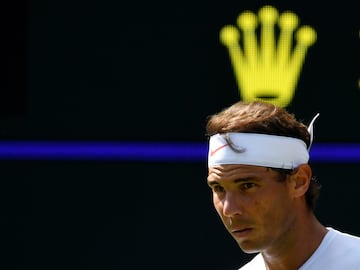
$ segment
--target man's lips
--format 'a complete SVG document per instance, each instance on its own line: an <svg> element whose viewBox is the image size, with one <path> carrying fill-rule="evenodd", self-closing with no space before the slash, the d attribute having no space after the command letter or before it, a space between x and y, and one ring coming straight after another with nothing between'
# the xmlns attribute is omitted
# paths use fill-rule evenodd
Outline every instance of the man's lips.
<svg viewBox="0 0 360 270"><path fill-rule="evenodd" d="M251 233L253 229L251 228L243 228L241 229L232 229L231 232L236 238L241 238L246 236Z"/></svg>

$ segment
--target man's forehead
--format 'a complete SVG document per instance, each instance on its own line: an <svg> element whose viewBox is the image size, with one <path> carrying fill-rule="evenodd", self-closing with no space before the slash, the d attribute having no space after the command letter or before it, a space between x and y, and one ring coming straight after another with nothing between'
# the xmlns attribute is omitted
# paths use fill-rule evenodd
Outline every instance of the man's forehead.
<svg viewBox="0 0 360 270"><path fill-rule="evenodd" d="M263 166L252 165L238 164L222 164L220 165L214 165L209 167L209 172L214 171L221 171L226 172L235 170L238 171L250 171L248 172L255 171L259 172L262 171L268 171L268 168Z"/></svg>
<svg viewBox="0 0 360 270"><path fill-rule="evenodd" d="M228 178L232 179L233 178L244 178L255 177L260 175L269 173L269 168L261 166L250 165L234 164L226 164L224 165L218 165L210 166L208 170L208 181L217 180Z"/></svg>

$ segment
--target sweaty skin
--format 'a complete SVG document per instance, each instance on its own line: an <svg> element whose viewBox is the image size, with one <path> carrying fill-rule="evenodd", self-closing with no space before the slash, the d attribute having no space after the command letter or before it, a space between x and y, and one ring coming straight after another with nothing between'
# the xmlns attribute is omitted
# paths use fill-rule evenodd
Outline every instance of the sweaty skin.
<svg viewBox="0 0 360 270"><path fill-rule="evenodd" d="M265 167L249 165L237 165L217 165L209 168L208 183L213 192L213 203L215 208L226 228L244 252L249 253L261 252L269 269L285 270L297 269L309 258L319 245L327 230L317 220L312 212L307 207L304 195L308 187L311 176L311 169L307 164L301 165L281 182L281 174L277 171Z"/></svg>

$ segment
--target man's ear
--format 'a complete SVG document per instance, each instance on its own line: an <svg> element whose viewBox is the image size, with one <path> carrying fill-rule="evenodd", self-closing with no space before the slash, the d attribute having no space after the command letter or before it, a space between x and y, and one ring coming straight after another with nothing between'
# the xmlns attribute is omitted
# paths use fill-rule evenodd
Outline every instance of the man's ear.
<svg viewBox="0 0 360 270"><path fill-rule="evenodd" d="M303 164L299 166L298 166L290 176L290 182L291 192L294 197L300 197L304 195L308 189L312 176L312 172L311 167L307 164Z"/></svg>

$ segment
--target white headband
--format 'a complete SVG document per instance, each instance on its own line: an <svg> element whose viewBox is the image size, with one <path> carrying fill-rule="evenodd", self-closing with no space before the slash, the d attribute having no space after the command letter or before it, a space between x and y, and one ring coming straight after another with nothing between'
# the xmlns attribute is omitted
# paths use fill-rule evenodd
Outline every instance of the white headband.
<svg viewBox="0 0 360 270"><path fill-rule="evenodd" d="M291 169L295 168L301 164L307 163L309 159L309 154L305 143L300 139L289 137L264 134L250 133L228 133L224 134L216 134L210 137L208 159L208 166L227 164L238 164L253 165L276 168ZM225 140L226 136L228 136L229 141ZM232 144L230 148L229 142Z"/></svg>

